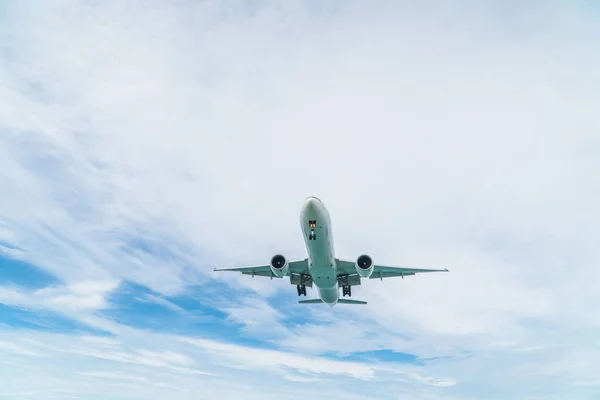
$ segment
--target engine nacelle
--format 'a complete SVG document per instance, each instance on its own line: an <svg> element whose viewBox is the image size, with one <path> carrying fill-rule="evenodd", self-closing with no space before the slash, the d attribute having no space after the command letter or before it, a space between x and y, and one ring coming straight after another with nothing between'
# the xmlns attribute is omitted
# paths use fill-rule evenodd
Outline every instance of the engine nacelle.
<svg viewBox="0 0 600 400"><path fill-rule="evenodd" d="M370 256L366 255L361 255L357 260L355 264L358 275L363 278L369 278L373 272L374 265L372 260Z"/></svg>
<svg viewBox="0 0 600 400"><path fill-rule="evenodd" d="M288 261L283 255L278 254L273 256L271 260L270 265L272 271L274 275L278 277L282 277L286 275L288 271L289 266Z"/></svg>

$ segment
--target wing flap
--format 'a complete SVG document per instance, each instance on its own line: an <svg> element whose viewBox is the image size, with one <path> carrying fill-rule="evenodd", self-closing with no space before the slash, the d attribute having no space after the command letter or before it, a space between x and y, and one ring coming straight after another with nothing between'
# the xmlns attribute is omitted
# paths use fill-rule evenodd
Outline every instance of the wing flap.
<svg viewBox="0 0 600 400"><path fill-rule="evenodd" d="M413 272L406 273L404 272L382 271L377 271L377 273L376 274L375 270L369 278L370 279L380 279L394 277L402 277L415 275L415 273Z"/></svg>
<svg viewBox="0 0 600 400"><path fill-rule="evenodd" d="M290 283L293 285L304 285L312 288L313 284L312 277L308 274L303 274L294 273L290 274Z"/></svg>
<svg viewBox="0 0 600 400"><path fill-rule="evenodd" d="M338 275L337 280L338 278L338 284L341 286L347 285L348 286L354 286L361 285L360 275L356 274L351 275L347 274L342 275Z"/></svg>
<svg viewBox="0 0 600 400"><path fill-rule="evenodd" d="M240 271L243 275L260 276L278 278L282 278L273 274L270 268L267 271L258 269L254 269L247 271Z"/></svg>
<svg viewBox="0 0 600 400"><path fill-rule="evenodd" d="M380 279L392 277L401 277L410 276L414 275L418 273L439 272L449 272L448 269L422 269L399 267L392 267L386 266L376 265L375 264L372 275L368 278L373 279Z"/></svg>

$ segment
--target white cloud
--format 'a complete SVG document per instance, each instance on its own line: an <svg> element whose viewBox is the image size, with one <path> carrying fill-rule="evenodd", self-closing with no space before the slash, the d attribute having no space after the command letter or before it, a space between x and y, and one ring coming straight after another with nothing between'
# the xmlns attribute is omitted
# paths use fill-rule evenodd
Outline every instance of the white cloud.
<svg viewBox="0 0 600 400"><path fill-rule="evenodd" d="M56 312L69 314L106 309L110 306L105 297L112 291L118 287L119 281L107 281L105 282L79 282L67 285L60 285L47 287L35 290L28 290L13 286L0 287L0 303L13 306L35 309L49 309Z"/></svg>
<svg viewBox="0 0 600 400"><path fill-rule="evenodd" d="M313 373L344 374L357 379L364 379L366 380L374 378L374 371L371 367L355 363L332 361L324 359L317 360L295 355L291 353L285 353L276 351L248 348L241 346L214 342L205 340L196 339L188 341L210 351L217 353L226 365L236 368L247 369L263 368L278 371L282 368L290 368L303 373Z"/></svg>
<svg viewBox="0 0 600 400"><path fill-rule="evenodd" d="M143 301L145 301L157 304L162 306L172 311L179 312L185 312L185 310L181 307L161 297L149 294L146 294L142 297L138 298L138 300Z"/></svg>
<svg viewBox="0 0 600 400"><path fill-rule="evenodd" d="M147 378L143 377L125 375L99 371L97 372L81 372L78 374L85 376L94 377L103 379L116 380L129 380L141 382L146 382L150 381Z"/></svg>
<svg viewBox="0 0 600 400"><path fill-rule="evenodd" d="M282 325L281 321L285 319L286 314L274 308L261 298L255 297L247 297L243 299L241 304L229 305L222 308L222 311L226 312L229 316L230 321L243 325L244 331L255 335L259 335L265 338L273 338L288 334L289 330Z"/></svg>
<svg viewBox="0 0 600 400"><path fill-rule="evenodd" d="M38 354L20 346L14 343L8 342L0 342L0 351L7 353L11 353L19 355L30 356L37 356Z"/></svg>
<svg viewBox="0 0 600 400"><path fill-rule="evenodd" d="M248 390L260 395L255 389L260 382L269 381L269 386L264 393L275 393L282 390L293 390L298 383L309 382L319 385L318 388L304 388L304 394L326 399L327 391L341 390L349 378L365 382L370 381L377 383L400 380L414 386L426 386L453 385L452 379L423 376L419 368L407 366L405 369L364 363L337 361L320 357L302 356L292 353L235 345L204 339L138 332L132 336L125 336L119 339L107 339L102 337L37 333L9 330L0 334L2 342L15 343L22 351L17 352L18 358L3 357L4 360L13 360L12 364L0 364L0 372L7 378L8 386L2 389L2 394L10 393L22 384L21 372L28 369L30 379L42 378L36 388L41 392L48 390L67 390L73 395L87 397L96 392L103 394L118 392L129 398L137 398L146 394L151 399L174 390L184 398L203 394L213 398L234 395L239 391ZM154 393L148 391L148 387L165 390ZM242 369L248 374L239 374ZM35 367L30 366L35 360ZM356 398L364 398L358 394Z"/></svg>
<svg viewBox="0 0 600 400"><path fill-rule="evenodd" d="M367 251L380 263L449 268L452 273L364 283L353 295L371 302L367 308L305 309L314 325L285 328L286 307L263 299L293 289L286 281L219 275L235 289L250 288L260 297L253 303L223 307L248 335L276 334L268 339L290 350L312 353L384 348L410 352L424 357L453 356L452 361L428 363L428 375L449 368L468 385L461 394L480 399L482 387L508 382L504 398L529 395L528 388L515 381L514 366L526 363L537 369L556 362L564 380L555 382L556 371L530 384L550 391L592 379L585 371L595 371L598 286L596 274L599 181L595 178L600 150L598 136L598 26L591 12L574 5L545 4L530 8L502 3L458 4L433 8L396 3L340 3L333 7L288 3L176 4L157 1L144 7L111 1L98 4L72 2L5 5L0 16L0 208L0 251L39 266L64 281L64 285L37 291L0 287L0 302L14 306L58 310L89 325L127 336L130 329L98 316L95 311L111 307L107 296L122 279L147 286L161 295L146 298L176 310L162 297L184 292L188 284L209 282L214 266L265 263L275 251L296 259L304 256L297 220L300 201L311 193L324 199L332 214L338 256L349 259ZM560 346L570 333L569 326L585 332L567 347ZM291 377L275 356L270 372ZM27 383L19 379L9 391L22 393ZM137 355L154 363L167 363L159 357Z"/></svg>

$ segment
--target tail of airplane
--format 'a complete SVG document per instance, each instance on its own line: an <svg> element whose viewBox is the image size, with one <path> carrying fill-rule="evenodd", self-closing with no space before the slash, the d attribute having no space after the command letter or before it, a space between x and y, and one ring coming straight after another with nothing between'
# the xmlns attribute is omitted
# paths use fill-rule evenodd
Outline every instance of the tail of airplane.
<svg viewBox="0 0 600 400"><path fill-rule="evenodd" d="M366 301L362 301L346 299L340 299L336 302L339 304L367 304L367 302ZM315 304L322 303L324 302L320 299L311 299L307 300L302 300L298 302L301 304Z"/></svg>
<svg viewBox="0 0 600 400"><path fill-rule="evenodd" d="M339 299L338 302L340 304L367 304L367 302L365 301L354 300L346 299Z"/></svg>

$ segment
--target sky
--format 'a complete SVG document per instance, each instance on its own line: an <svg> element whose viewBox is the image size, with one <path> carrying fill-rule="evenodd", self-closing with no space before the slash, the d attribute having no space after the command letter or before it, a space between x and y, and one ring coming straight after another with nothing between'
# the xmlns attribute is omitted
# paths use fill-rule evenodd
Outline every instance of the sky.
<svg viewBox="0 0 600 400"><path fill-rule="evenodd" d="M401 1L146 1L0 1L0 2L0 399L306 399L530 400L597 399L600 394L600 267L599 240L600 98L600 10L594 2L512 1L405 2ZM349 261L368 253L377 264L448 269L449 273L366 281L353 289L353 298L368 301L368 306L298 305L296 289L287 281L214 272L212 268L267 264L276 252L291 260L307 257L298 222L302 201L311 194L322 199L331 213L336 256ZM318 296L308 287L307 299Z"/></svg>

